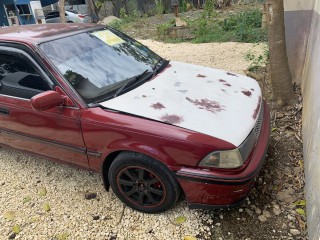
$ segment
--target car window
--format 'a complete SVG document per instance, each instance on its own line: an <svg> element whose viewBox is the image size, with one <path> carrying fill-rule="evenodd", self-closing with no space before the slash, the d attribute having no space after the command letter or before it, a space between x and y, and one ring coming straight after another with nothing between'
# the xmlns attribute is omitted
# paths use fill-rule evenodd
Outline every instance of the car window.
<svg viewBox="0 0 320 240"><path fill-rule="evenodd" d="M35 95L42 92L47 90L51 90L50 86L38 73L33 65L26 61L16 56L7 54L0 54L0 94L16 97L29 99Z"/></svg>
<svg viewBox="0 0 320 240"><path fill-rule="evenodd" d="M82 33L40 44L40 48L43 52L59 70L84 100L87 104L99 102L111 97L122 86L125 81L146 71L152 72L153 67L161 58L146 47L125 35L112 29L105 28L91 32Z"/></svg>
<svg viewBox="0 0 320 240"><path fill-rule="evenodd" d="M52 15L54 14L50 13L46 15L45 18L46 19L50 19L54 16Z"/></svg>
<svg viewBox="0 0 320 240"><path fill-rule="evenodd" d="M46 19L50 19L54 18L59 17L59 12L55 12L57 11L49 13L46 15Z"/></svg>

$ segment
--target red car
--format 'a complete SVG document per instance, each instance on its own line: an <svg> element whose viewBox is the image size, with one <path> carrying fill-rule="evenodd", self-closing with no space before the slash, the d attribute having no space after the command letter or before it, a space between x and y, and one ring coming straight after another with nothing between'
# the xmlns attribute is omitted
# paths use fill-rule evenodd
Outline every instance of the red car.
<svg viewBox="0 0 320 240"><path fill-rule="evenodd" d="M107 190L110 186L115 194L127 205L137 210L150 213L165 211L174 205L183 193L192 207L205 208L228 206L240 203L248 194L263 164L268 144L269 134L269 114L268 107L262 97L261 90L257 82L250 78L220 70L205 67L165 60L135 40L109 27L90 24L51 24L3 28L0 33L0 143L9 146L100 172Z"/></svg>

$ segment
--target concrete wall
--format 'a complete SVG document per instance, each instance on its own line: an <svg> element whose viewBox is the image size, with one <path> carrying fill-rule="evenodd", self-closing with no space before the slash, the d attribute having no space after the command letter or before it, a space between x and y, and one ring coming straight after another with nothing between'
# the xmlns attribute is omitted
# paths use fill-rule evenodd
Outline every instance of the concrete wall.
<svg viewBox="0 0 320 240"><path fill-rule="evenodd" d="M311 239L320 239L320 93L320 83L319 79L320 75L320 2L317 0L315 4L314 12L311 25L305 64L302 79L302 84L304 100L303 117L304 156L305 166L306 186L305 188L307 203L308 231Z"/></svg>
<svg viewBox="0 0 320 240"><path fill-rule="evenodd" d="M307 203L307 218L309 239L320 239L320 78L320 0L286 0L286 10L291 10L286 13L287 17L291 15L290 17L295 23L287 21L286 30L289 34L287 41L289 46L288 55L292 57L296 56L298 58L290 61L297 61L295 66L301 65L298 73L302 72L301 77L301 82L304 101L303 102L303 137L304 145L303 149L305 170L305 191ZM306 26L305 24L310 21L311 15L311 23L304 31L297 29L302 25ZM291 48L294 46L297 47L297 51ZM293 26L293 24L298 24L298 26Z"/></svg>
<svg viewBox="0 0 320 240"><path fill-rule="evenodd" d="M301 80L303 71L305 56L310 29L313 12L314 0L284 0L285 14L286 38L287 47L288 59L293 81L297 83L301 83Z"/></svg>

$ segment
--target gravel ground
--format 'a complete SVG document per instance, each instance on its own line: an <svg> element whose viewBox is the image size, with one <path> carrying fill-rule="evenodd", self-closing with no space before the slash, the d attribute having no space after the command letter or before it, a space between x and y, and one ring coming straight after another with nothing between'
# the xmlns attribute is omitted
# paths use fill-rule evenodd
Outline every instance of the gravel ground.
<svg viewBox="0 0 320 240"><path fill-rule="evenodd" d="M70 239L181 239L188 234L194 236L208 232L202 222L206 217L201 211L191 210L187 208L186 202L182 201L174 209L162 214L150 215L137 212L123 206L113 193L105 191L99 174L51 162L44 159L6 148L0 148L0 188L1 192L0 205L0 240L9 238L22 239L63 239L65 235ZM15 217L11 222L3 216L8 212L14 212ZM20 226L21 232L15 236L12 230L15 223ZM175 219L181 216L187 217L183 224L175 224ZM50 210L45 207L49 204Z"/></svg>
<svg viewBox="0 0 320 240"><path fill-rule="evenodd" d="M226 43L213 43L193 44L189 43L171 44L159 42L151 40L140 40L140 42L146 45L154 51L159 54L163 57L167 59L194 64L228 70L228 71L236 73L244 74L244 71L250 66L250 62L245 60L246 54L251 53L257 56L262 55L267 45L260 43L261 44L241 43L230 42Z"/></svg>
<svg viewBox="0 0 320 240"><path fill-rule="evenodd" d="M0 148L0 239L48 239L53 240L76 239L185 239L185 235L200 239L304 239L301 232L295 220L294 207L288 208L275 198L260 196L265 192L262 188L272 181L262 176L259 180L258 186L249 197L243 207L230 210L221 210L208 212L199 210L189 210L185 200L180 201L177 206L165 213L149 215L137 212L123 206L113 193L104 190L100 175L92 172L51 162L44 159L6 148ZM238 43L229 43L191 44L187 43L175 44L166 44L148 40L140 40L164 57L168 59L225 69L237 73L244 73L250 63L243 59L248 50L262 54L265 44L258 45ZM177 217L185 217L180 223L176 223ZM13 229L15 225L19 225L20 231L15 226L15 231L20 233L14 233ZM264 173L270 177L273 171ZM302 192L298 198L304 197ZM282 145L276 143L278 148Z"/></svg>

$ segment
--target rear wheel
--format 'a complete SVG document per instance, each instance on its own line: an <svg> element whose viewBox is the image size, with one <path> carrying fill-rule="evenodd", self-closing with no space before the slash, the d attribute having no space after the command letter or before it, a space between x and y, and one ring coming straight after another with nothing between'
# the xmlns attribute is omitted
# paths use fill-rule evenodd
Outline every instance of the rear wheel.
<svg viewBox="0 0 320 240"><path fill-rule="evenodd" d="M172 173L164 164L148 156L137 153L129 152L124 152L119 154L110 167L108 177L112 189L119 199L132 208L142 212L153 213L165 211L173 206L179 197L180 191L179 185Z"/></svg>

